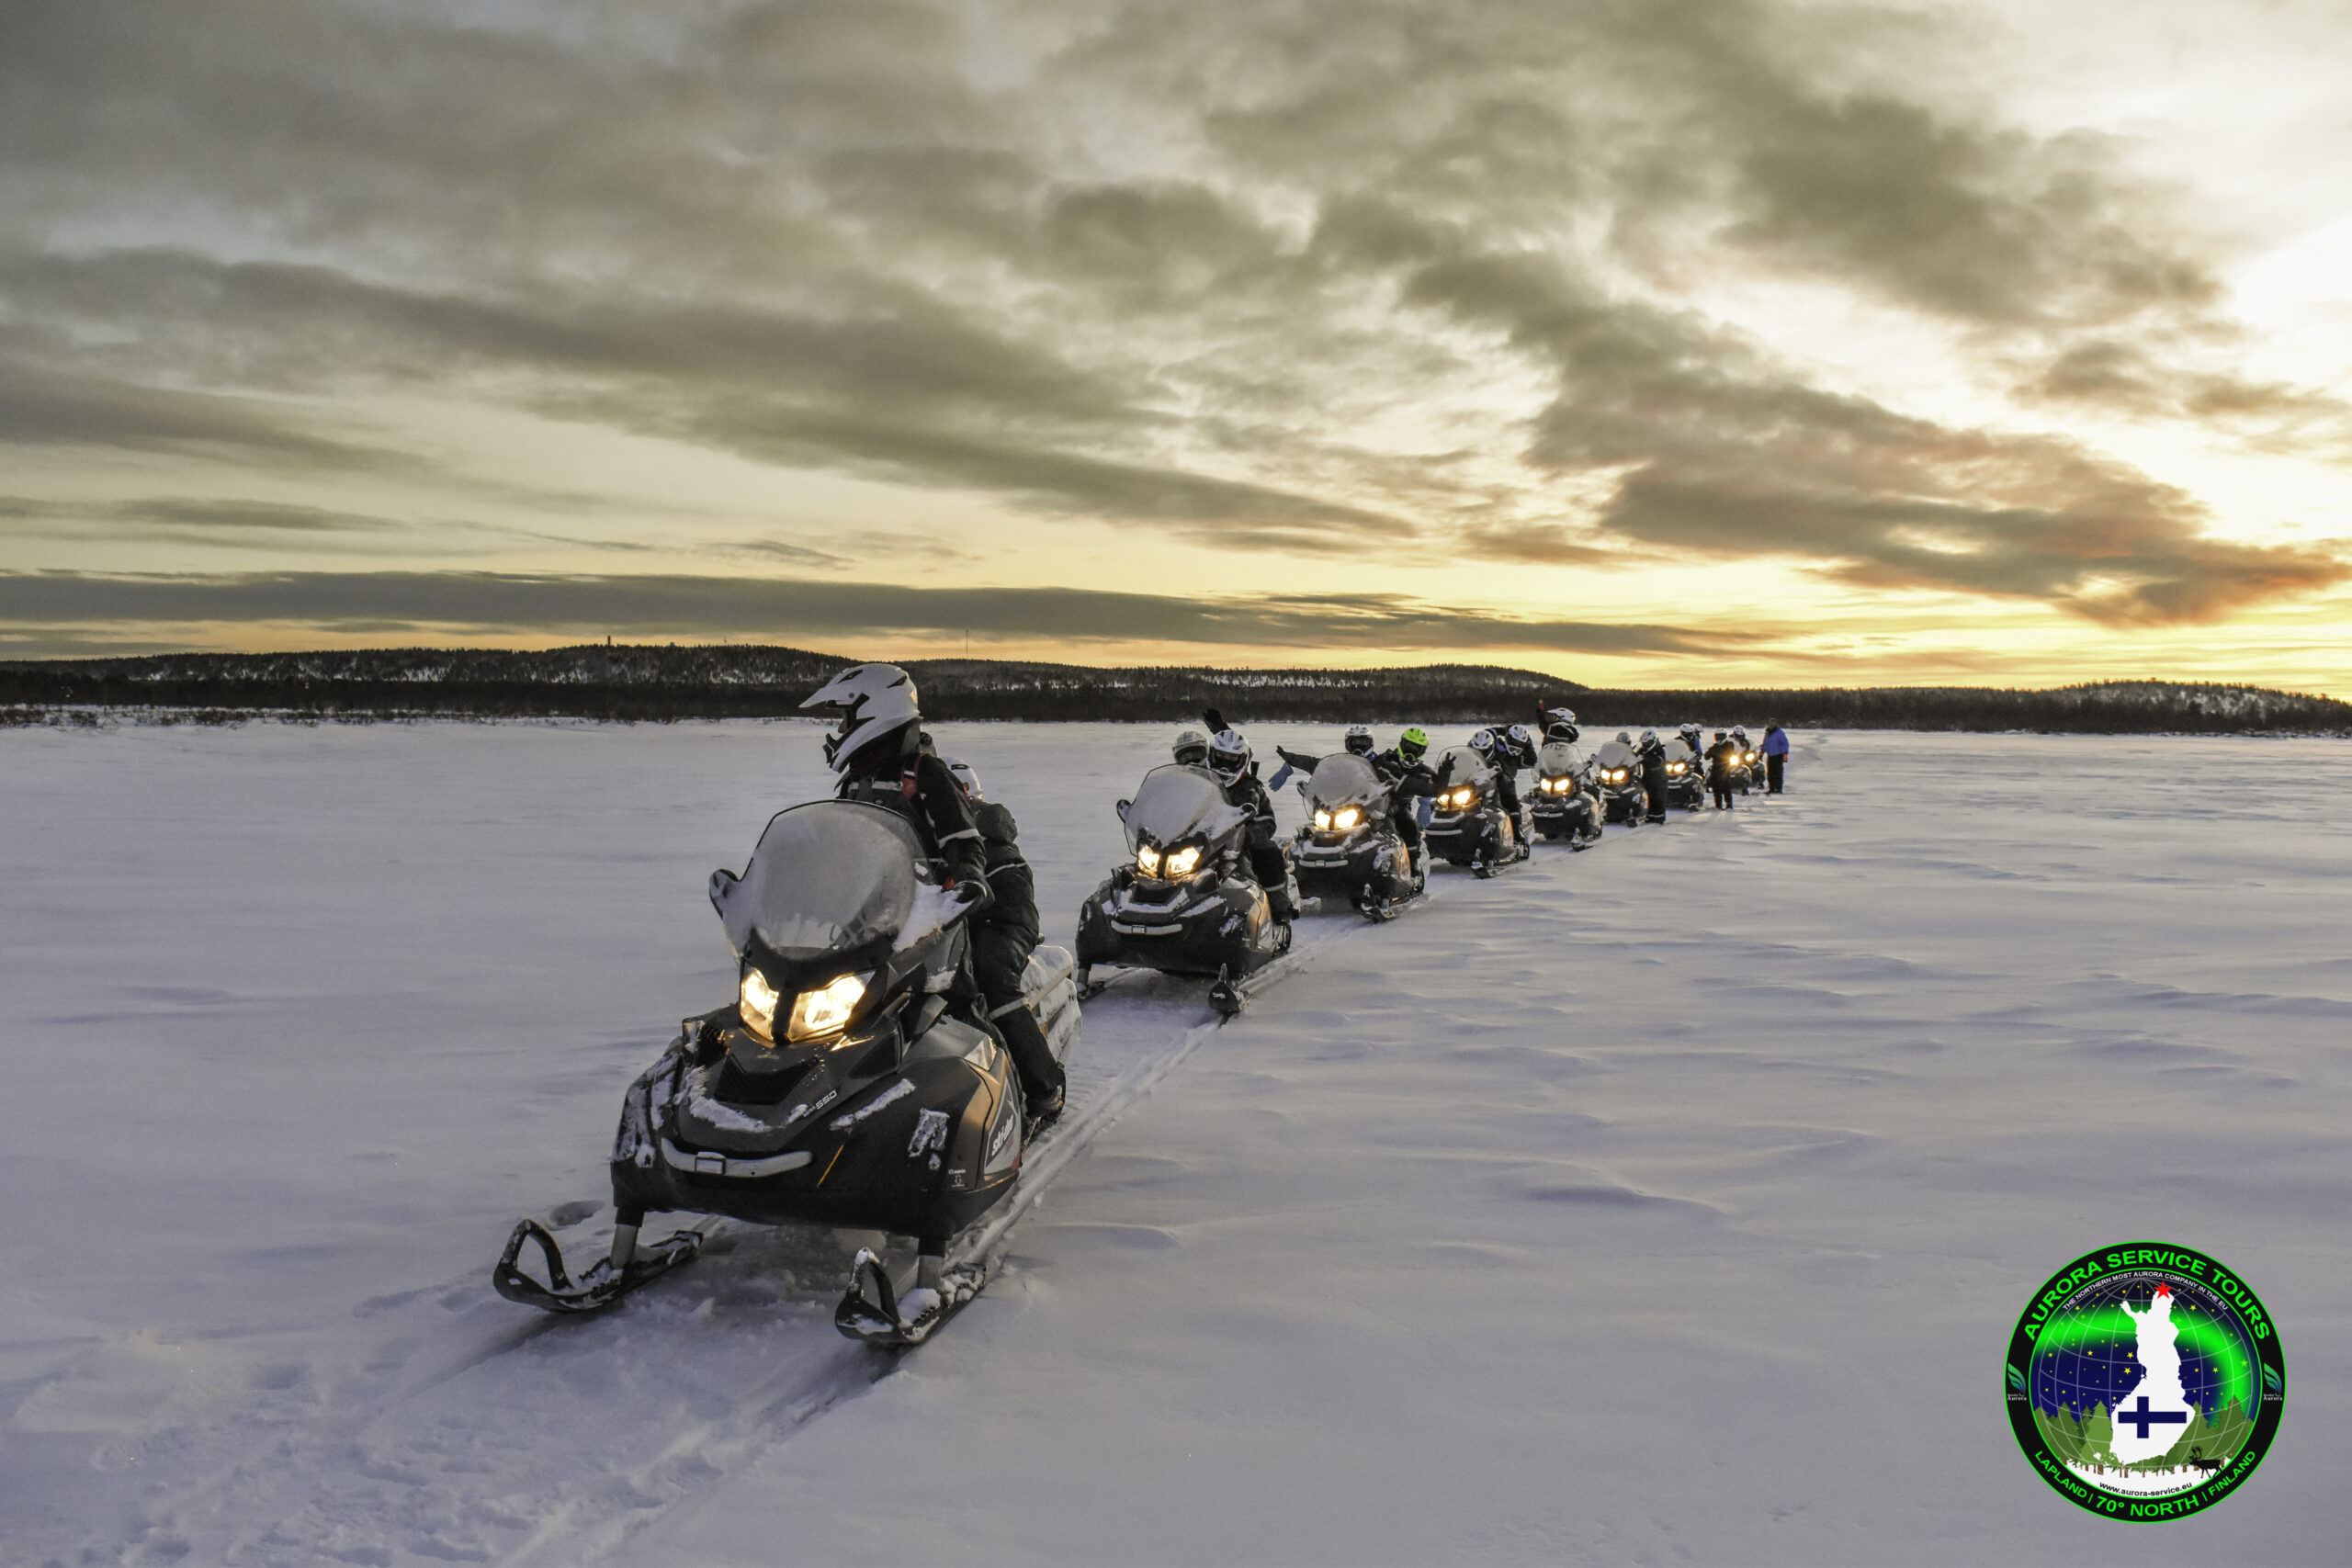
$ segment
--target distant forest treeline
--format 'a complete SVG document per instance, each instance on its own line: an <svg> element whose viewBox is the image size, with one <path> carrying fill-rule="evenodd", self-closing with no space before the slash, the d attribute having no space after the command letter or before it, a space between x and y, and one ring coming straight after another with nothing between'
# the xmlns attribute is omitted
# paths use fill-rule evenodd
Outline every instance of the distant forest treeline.
<svg viewBox="0 0 2352 1568"><path fill-rule="evenodd" d="M1214 705L1237 722L1476 723L1532 720L1544 705L1566 702L1589 728L1680 724L1929 730L2352 734L2352 704L2236 685L2124 682L2033 691L1947 687L1686 691L1597 689L1530 671L1464 664L1359 671L1232 670L1174 667L1114 669L975 660L909 660L927 716L940 720L1183 721ZM544 716L644 721L786 715L845 659L780 647L633 645L530 651L413 649L254 655L200 654L0 664L0 722L48 722L74 711L138 708L218 722L266 713L335 719Z"/></svg>

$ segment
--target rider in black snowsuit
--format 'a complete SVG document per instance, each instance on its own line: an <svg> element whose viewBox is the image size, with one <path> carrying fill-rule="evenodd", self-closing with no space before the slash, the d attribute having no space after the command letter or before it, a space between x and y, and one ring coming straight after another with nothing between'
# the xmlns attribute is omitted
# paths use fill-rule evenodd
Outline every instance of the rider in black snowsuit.
<svg viewBox="0 0 2352 1568"><path fill-rule="evenodd" d="M1646 822L1656 824L1667 821L1668 788L1667 763L1664 746L1654 732L1645 730L1639 744L1638 754L1642 780L1647 799Z"/></svg>
<svg viewBox="0 0 2352 1568"><path fill-rule="evenodd" d="M973 919L970 927L972 971L988 1005L988 1017L1003 1038L1020 1075L1033 1133L1059 1114L1064 1102L1066 1076L1025 998L1023 981L1029 957L1038 944L1040 933L1033 872L1017 844L1018 823L1005 805L985 801L977 774L965 763L951 761L949 766L971 805L986 850L986 874L992 898L989 908Z"/></svg>
<svg viewBox="0 0 2352 1568"><path fill-rule="evenodd" d="M1395 819L1401 838L1418 858L1424 851L1424 840L1417 802L1436 796L1443 788L1446 775L1430 767L1426 760L1427 734L1416 728L1405 730L1396 747L1368 758L1376 773L1391 785Z"/></svg>
<svg viewBox="0 0 2352 1568"><path fill-rule="evenodd" d="M1287 923L1296 919L1297 908L1291 892L1295 885L1288 855L1282 840L1270 794L1257 775L1248 747L1237 731L1227 728L1219 731L1210 743L1204 765L1217 777L1230 804L1243 808L1250 816L1244 841L1245 853L1251 874L1266 893L1274 919Z"/></svg>
<svg viewBox="0 0 2352 1568"><path fill-rule="evenodd" d="M1707 777L1715 807L1724 810L1734 809L1729 773L1732 760L1742 753L1743 749L1730 739L1725 731L1716 731L1714 743L1708 748L1706 754Z"/></svg>

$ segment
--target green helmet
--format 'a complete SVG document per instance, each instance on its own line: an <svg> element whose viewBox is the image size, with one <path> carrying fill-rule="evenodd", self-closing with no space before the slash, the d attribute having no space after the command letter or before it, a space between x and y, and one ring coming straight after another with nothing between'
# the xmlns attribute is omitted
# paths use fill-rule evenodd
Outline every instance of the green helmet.
<svg viewBox="0 0 2352 1568"><path fill-rule="evenodd" d="M1425 754L1429 745L1429 738L1422 728L1415 727L1407 728L1400 737L1399 752L1408 761L1414 761Z"/></svg>

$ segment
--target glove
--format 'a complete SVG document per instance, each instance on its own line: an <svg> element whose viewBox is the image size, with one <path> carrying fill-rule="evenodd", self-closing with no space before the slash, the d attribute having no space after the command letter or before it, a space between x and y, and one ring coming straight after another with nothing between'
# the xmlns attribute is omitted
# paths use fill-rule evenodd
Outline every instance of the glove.
<svg viewBox="0 0 2352 1568"><path fill-rule="evenodd" d="M986 909L993 901L992 891L984 880L964 880L949 889L957 917L969 917Z"/></svg>

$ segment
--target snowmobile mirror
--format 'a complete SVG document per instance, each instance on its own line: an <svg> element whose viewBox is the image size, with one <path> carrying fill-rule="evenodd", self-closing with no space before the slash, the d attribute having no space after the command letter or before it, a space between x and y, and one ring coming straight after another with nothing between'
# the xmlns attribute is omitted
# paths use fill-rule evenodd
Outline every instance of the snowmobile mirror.
<svg viewBox="0 0 2352 1568"><path fill-rule="evenodd" d="M734 874L720 868L712 874L709 884L709 897L714 908L724 917L729 900L739 885L739 879Z"/></svg>
<svg viewBox="0 0 2352 1568"><path fill-rule="evenodd" d="M1132 800L1123 799L1116 803L1115 809L1117 815L1123 825L1126 823L1130 807L1132 804Z"/></svg>

